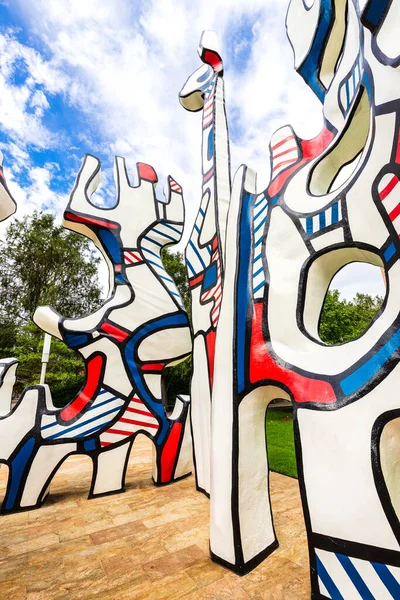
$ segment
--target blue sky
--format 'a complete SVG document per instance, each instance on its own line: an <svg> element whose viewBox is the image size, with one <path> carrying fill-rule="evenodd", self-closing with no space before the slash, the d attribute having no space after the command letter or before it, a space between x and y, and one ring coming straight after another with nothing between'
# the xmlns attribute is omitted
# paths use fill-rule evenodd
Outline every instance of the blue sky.
<svg viewBox="0 0 400 600"><path fill-rule="evenodd" d="M200 152L201 134L200 115L186 112L178 103L178 93L186 79L200 65L196 47L203 29L214 29L219 36L225 67L226 97L230 130L233 173L242 162L257 170L260 189L266 186L269 178L269 138L278 127L290 122L301 137L314 137L322 124L320 105L293 69L293 55L284 30L287 0L205 0L200 3L183 0L0 0L0 147L4 154L5 174L17 202L19 218L37 208L53 211L60 219L84 154L89 151L102 161L102 185L96 196L99 203L113 204L115 195L112 175L113 157L117 153L126 157L133 173L136 161L151 163L159 174L159 194L169 172L183 186L190 229L200 197Z"/></svg>

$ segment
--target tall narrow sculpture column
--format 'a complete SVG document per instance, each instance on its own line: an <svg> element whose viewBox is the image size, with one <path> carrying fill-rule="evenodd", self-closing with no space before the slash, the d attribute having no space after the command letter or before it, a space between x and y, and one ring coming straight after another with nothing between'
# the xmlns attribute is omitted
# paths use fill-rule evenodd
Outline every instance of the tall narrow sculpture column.
<svg viewBox="0 0 400 600"><path fill-rule="evenodd" d="M199 47L199 55L204 64L189 78L180 93L180 103L189 111L202 111L202 197L199 209L186 251L186 260L192 299L192 318L194 338L193 351L193 362L194 368L191 389L192 429L197 488L208 495L210 491L210 444L211 422L211 399L213 380L216 329L219 317L223 285L225 233L231 186L230 180L228 136L224 100L223 66L217 38L214 32L206 31L202 35Z"/></svg>

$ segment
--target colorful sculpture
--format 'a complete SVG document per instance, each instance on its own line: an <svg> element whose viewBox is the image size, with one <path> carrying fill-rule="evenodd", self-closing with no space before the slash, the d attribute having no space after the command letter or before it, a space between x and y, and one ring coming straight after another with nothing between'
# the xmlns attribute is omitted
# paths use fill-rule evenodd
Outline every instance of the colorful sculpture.
<svg viewBox="0 0 400 600"><path fill-rule="evenodd" d="M225 236L226 222L231 190L228 136L224 99L223 66L217 38L214 32L204 31L200 41L199 54L204 64L189 78L180 92L179 99L185 109L196 112L202 110L202 196L200 206L186 250L186 262L192 301L193 353L193 374L191 388L191 410L193 445L197 489L209 495L210 484L211 399L214 365L215 339L222 297Z"/></svg>
<svg viewBox="0 0 400 600"><path fill-rule="evenodd" d="M123 158L116 158L117 205L112 208L99 208L90 201L100 179L100 163L95 157L88 155L84 161L64 216L65 226L92 239L101 251L109 267L111 295L101 308L89 315L75 319L63 318L48 306L36 309L34 320L43 330L61 339L70 347L80 352L86 362L86 378L84 386L77 396L61 410L53 407L49 386L35 386L26 389L14 410L0 421L0 457L10 468L9 483L1 511L8 512L39 507L47 493L52 478L62 462L73 453L87 454L92 458L94 469L89 497L122 491L129 454L136 435L142 433L154 441L153 477L156 484L164 485L191 473L191 438L188 420L189 400L179 396L171 418L166 415L162 400L161 379L165 366L182 361L191 351L191 340L188 319L175 285L164 269L160 254L163 247L180 240L183 227L183 203L181 187L169 176L165 202L158 201L155 195L157 176L151 165L137 163L139 182L136 187L131 187Z"/></svg>
<svg viewBox="0 0 400 600"><path fill-rule="evenodd" d="M369 0L360 18L355 0L291 0L286 23L298 72L323 104L324 127L316 139L301 140L289 125L281 128L271 139L271 181L265 192L257 192L255 173L246 167L238 169L231 191L228 140L223 92L222 62L214 34L206 31L200 43L201 68L186 82L179 99L189 111L203 110L203 184L201 204L186 254L193 305L194 354L193 401L193 429L198 489L211 494L211 557L241 575L251 570L277 547L269 496L269 473L266 449L265 414L270 401L283 398L293 402L298 472L310 551L312 599L400 598L399 454L400 444L400 403L398 399L400 345L398 287L400 283L400 79L396 69L400 63L395 24L400 12L400 0ZM111 296L101 309L81 319L65 319L48 307L36 310L35 323L83 354L87 367L86 383L78 396L61 411L53 408L48 386L28 387L15 410L0 420L1 458L10 466L10 479L2 511L7 512L39 506L60 463L72 453L87 453L95 462L91 496L122 490L126 463L135 436L140 432L153 438L155 450L154 480L161 485L186 475L191 470L186 398L169 419L163 410L160 377L165 366L183 359L191 350L189 326L177 290L161 264L160 248L181 238L183 223L182 189L169 177L168 203L157 202L153 190L158 178L150 165L138 164L139 186L130 186L123 159L116 160L119 203L112 209L101 209L90 202L100 174L98 159L88 156L85 160L64 217L66 226L93 239L109 264ZM331 279L344 265L357 260L382 267L388 289L383 307L367 331L355 341L327 347L318 336L319 317Z"/></svg>
<svg viewBox="0 0 400 600"><path fill-rule="evenodd" d="M15 201L12 196L6 182L3 170L3 155L0 150L0 222L8 218L15 213L16 209L16 205Z"/></svg>
<svg viewBox="0 0 400 600"><path fill-rule="evenodd" d="M0 359L0 417L10 412L11 408L12 392L16 377L16 370L19 362L13 358ZM3 155L0 150L0 221L4 221L16 212L16 204L11 194L6 182L3 170Z"/></svg>
<svg viewBox="0 0 400 600"><path fill-rule="evenodd" d="M368 2L361 20L356 3L320 0L307 7L302 0L292 0L287 17L288 34L294 50L296 68L323 104L324 128L314 140L301 140L288 125L275 133L271 141L271 181L265 193L257 193L255 172L241 166L234 179L226 233L223 291L217 330L212 395L211 512L211 552L213 559L241 574L248 572L277 547L269 498L268 466L265 443L265 412L272 399L288 399L294 403L294 424L300 485L309 542L313 598L400 598L399 460L400 432L400 404L397 396L399 364L399 309L396 288L399 274L400 80L395 68L399 63L395 21L400 2ZM359 339L337 346L326 346L318 337L318 322L329 283L338 270L354 260L379 265L384 271L388 289L383 307L367 331Z"/></svg>
<svg viewBox="0 0 400 600"><path fill-rule="evenodd" d="M6 358L0 360L0 417L8 414L11 409L13 388L16 380L16 373L19 362L16 358Z"/></svg>

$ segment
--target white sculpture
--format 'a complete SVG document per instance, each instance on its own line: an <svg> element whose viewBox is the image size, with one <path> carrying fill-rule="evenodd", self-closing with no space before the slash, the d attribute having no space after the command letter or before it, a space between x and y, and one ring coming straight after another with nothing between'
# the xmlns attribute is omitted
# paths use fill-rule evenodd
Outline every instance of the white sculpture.
<svg viewBox="0 0 400 600"><path fill-rule="evenodd" d="M212 390L216 331L219 318L222 294L226 221L231 190L228 137L224 100L223 66L217 38L214 32L204 31L200 41L199 54L203 63L186 82L179 95L180 102L187 110L196 112L202 110L202 199L186 251L186 261L192 300L192 323L194 335L193 348L193 374L191 388L191 411L193 443L197 489L209 495L210 489L211 396Z"/></svg>
<svg viewBox="0 0 400 600"><path fill-rule="evenodd" d="M84 161L64 216L65 226L92 239L101 251L109 267L110 295L101 308L89 315L75 319L62 318L50 306L36 309L34 320L42 328L82 354L86 364L86 378L84 386L77 396L61 410L53 407L49 386L35 386L26 389L14 410L0 421L0 458L10 466L10 475L2 512L9 512L39 507L46 495L52 478L62 462L73 453L86 453L92 458L94 469L89 497L122 491L129 454L136 435L142 433L154 441L153 477L156 484L164 485L191 473L191 439L188 419L189 401L186 397L178 397L174 412L170 417L166 415L162 400L161 379L164 368L185 358L192 351L188 320L175 284L165 271L160 255L162 248L180 239L183 227L183 204L181 187L169 176L165 202L158 201L155 195L157 175L151 166L138 162L138 186L131 187L123 158L116 158L116 175L118 202L114 208L100 208L91 203L91 196L100 181L100 163L95 157L88 155Z"/></svg>

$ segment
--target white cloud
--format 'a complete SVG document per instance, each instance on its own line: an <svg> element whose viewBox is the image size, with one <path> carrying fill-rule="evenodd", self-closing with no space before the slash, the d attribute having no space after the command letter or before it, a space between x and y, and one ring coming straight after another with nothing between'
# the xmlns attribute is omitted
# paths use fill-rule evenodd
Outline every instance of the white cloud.
<svg viewBox="0 0 400 600"><path fill-rule="evenodd" d="M357 293L369 294L373 296L378 295L385 298L386 290L386 285L384 281L381 268L373 265L360 263L351 263L339 271L331 282L330 289L338 289L342 297L349 300L354 298Z"/></svg>
<svg viewBox="0 0 400 600"><path fill-rule="evenodd" d="M171 0L136 3L136 15L125 0L111 3L106 0L83 3L77 0L62 0L56 3L46 0L35 3L34 7L26 0L19 0L24 12L29 15L29 25L35 28L52 53L52 64L68 72L73 85L67 88L69 99L76 107L88 113L93 121L98 123L109 146L109 157L115 149L122 148L129 161L143 160L151 163L165 174L172 172L184 185L191 215L200 197L200 119L198 115L187 114L178 104L177 95L185 80L200 63L196 51L201 31L205 28L215 29L219 33L224 56L229 56L232 42L230 31L238 22L254 23L251 55L247 69L240 73L226 59L227 106L230 115L239 114L242 136L232 144L232 162L234 171L244 161L259 171L259 183L266 186L269 176L268 141L275 128L292 121L305 136L316 133L321 123L319 104L292 69L292 52L285 33L286 3L261 0L247 2L236 0L227 5L224 0L195 3ZM241 42L237 38L233 56L241 51Z"/></svg>
<svg viewBox="0 0 400 600"><path fill-rule="evenodd" d="M214 29L219 35L226 69L225 74L228 114L237 131L232 144L232 166L234 171L243 162L256 169L260 188L266 187L269 177L269 141L273 130L290 122L301 137L309 138L317 134L322 124L320 104L293 69L292 51L285 32L286 1L268 0L205 0L201 3L187 0L155 0L131 2L127 0L47 0L14 0L26 20L25 27L46 49L46 58L36 50L19 43L10 35L0 37L0 125L10 136L16 148L8 145L14 159L11 183L16 186L18 171L26 160L26 146L54 147L63 143L63 138L52 133L44 126L43 117L51 105L53 93L62 93L67 102L87 115L87 127L80 131L80 139L85 151L96 153L93 136L96 129L102 149L110 161L103 166L103 183L97 198L100 203L108 201L115 194L111 183L112 158L115 153L126 156L131 169L137 161L150 162L159 174L160 190L167 174L171 173L184 187L189 225L201 196L200 158L201 116L186 112L178 103L178 93L186 79L200 64L196 51L202 29ZM63 176L52 167L31 173L31 185L17 190L25 207L43 202L57 208L63 199L51 192L52 178ZM12 83L12 73L21 59L30 73L24 85ZM241 24L252 24L252 40L243 40L237 32ZM238 68L234 60L243 55L244 45L250 53L245 69Z"/></svg>
<svg viewBox="0 0 400 600"><path fill-rule="evenodd" d="M42 121L45 112L50 106L46 94L52 94L62 91L66 85L66 79L63 74L51 65L35 50L17 41L11 30L6 34L0 34L0 126L7 135L21 146L31 146L37 148L44 148L55 145L57 141L57 136L48 130ZM22 83L15 83L14 78L24 72L28 73Z"/></svg>

